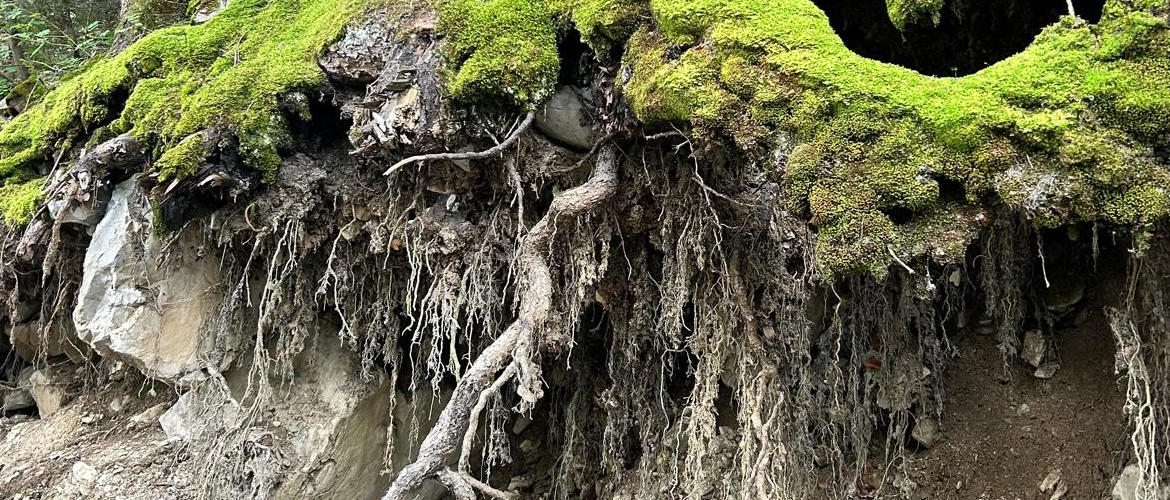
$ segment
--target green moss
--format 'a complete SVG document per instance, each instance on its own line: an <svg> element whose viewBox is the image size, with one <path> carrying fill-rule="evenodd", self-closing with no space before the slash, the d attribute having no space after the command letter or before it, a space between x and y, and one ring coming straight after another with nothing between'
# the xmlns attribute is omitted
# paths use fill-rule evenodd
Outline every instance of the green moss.
<svg viewBox="0 0 1170 500"><path fill-rule="evenodd" d="M649 15L648 0L548 0L551 10L559 16L571 20L581 35L582 39L592 47L594 51L604 57L615 42L624 42Z"/></svg>
<svg viewBox="0 0 1170 500"><path fill-rule="evenodd" d="M34 214L38 204L42 198L42 187L44 183L44 178L37 178L21 183L11 183L0 186L0 213L5 223L14 226L27 224Z"/></svg>
<svg viewBox="0 0 1170 500"><path fill-rule="evenodd" d="M887 10L890 19L899 30L904 30L908 25L919 24L928 20L934 25L939 25L944 0L886 0Z"/></svg>
<svg viewBox="0 0 1170 500"><path fill-rule="evenodd" d="M278 103L281 95L318 88L325 79L315 60L326 45L340 35L346 24L365 9L390 0L237 0L205 24L170 27L155 31L114 57L98 61L45 96L43 100L0 129L0 179L14 183L32 176L38 165L55 152L69 148L94 130L104 127L104 134L127 132L148 140L165 159L167 151L198 130L215 127L233 131L240 137L245 162L271 176L279 164L279 152L290 144L289 132ZM125 106L119 114L120 101L125 98Z"/></svg>
<svg viewBox="0 0 1170 500"><path fill-rule="evenodd" d="M911 234L921 234L924 219L956 226L950 233L965 234L976 208L998 197L1031 213L1041 225L1093 220L1129 225L1154 223L1168 216L1167 166L1151 152L1170 143L1170 32L1154 1L1108 0L1102 22L1092 26L1066 18L1045 30L1027 49L976 74L960 78L935 78L859 56L846 48L821 11L809 0L650 0L656 23L632 35L624 61L632 76L623 87L633 110L645 123L690 122L696 135L722 135L735 141L746 154L762 154L759 128L787 130L798 140L783 174L788 206L806 211L819 227L818 259L827 275L884 269L892 260L882 247L921 248L904 243ZM908 21L937 10L935 1L889 1L891 17ZM939 185L944 181L958 187L944 194Z"/></svg>
<svg viewBox="0 0 1170 500"><path fill-rule="evenodd" d="M203 164L206 155L203 137L202 133L196 133L184 139L174 147L166 151L155 163L155 167L159 174L159 181L164 182L169 180L186 178L194 174Z"/></svg>
<svg viewBox="0 0 1170 500"><path fill-rule="evenodd" d="M501 99L510 105L531 108L551 96L560 67L556 43L556 31L549 6L543 1L521 0L442 0L439 4L441 28L447 35L444 49L451 64L447 82L448 89L456 99L467 102Z"/></svg>

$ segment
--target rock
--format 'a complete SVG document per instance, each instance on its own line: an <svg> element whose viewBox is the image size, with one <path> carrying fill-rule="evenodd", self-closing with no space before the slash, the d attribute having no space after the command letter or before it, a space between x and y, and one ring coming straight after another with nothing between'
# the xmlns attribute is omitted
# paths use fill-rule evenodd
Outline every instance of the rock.
<svg viewBox="0 0 1170 500"><path fill-rule="evenodd" d="M71 319L67 317L61 321L55 323L42 333L41 323L37 321L31 321L12 326L9 336L11 343L18 356L25 360L34 362L44 359L60 356L68 356L71 361L81 364L91 359L93 353L89 346L78 338Z"/></svg>
<svg viewBox="0 0 1170 500"><path fill-rule="evenodd" d="M1043 362L1047 349L1047 344L1043 334L1038 330L1030 330L1025 333L1023 343L1020 352L1020 356L1034 368L1039 368Z"/></svg>
<svg viewBox="0 0 1170 500"><path fill-rule="evenodd" d="M385 13L376 13L355 28L348 30L345 36L329 48L319 62L331 80L365 86L366 92L343 100L342 113L354 119L349 134L350 141L358 151L380 146L387 149L411 148L424 151L438 145L435 136L445 134L440 123L444 121L445 112L442 102L443 87L441 78L443 59L438 54L439 37L433 35L437 18L427 9L420 9L405 18L396 21L385 18Z"/></svg>
<svg viewBox="0 0 1170 500"><path fill-rule="evenodd" d="M221 275L215 257L198 253L199 237L193 232L181 233L168 248L168 265L160 266L161 245L155 236L147 201L135 188L137 179L133 178L115 187L105 215L96 227L84 260L83 275L73 316L78 337L106 357L122 360L154 378L177 379L210 365L218 366L230 361L239 342L239 333L225 334L204 327L219 316Z"/></svg>
<svg viewBox="0 0 1170 500"><path fill-rule="evenodd" d="M592 148L597 139L597 132L593 125L592 115L587 110L585 102L575 89L566 86L561 88L544 106L536 116L535 123L536 129L557 141L581 150L587 150Z"/></svg>
<svg viewBox="0 0 1170 500"><path fill-rule="evenodd" d="M930 448L937 444L941 435L939 429L939 424L937 420L930 417L918 419L911 433L911 437L922 446L925 448Z"/></svg>
<svg viewBox="0 0 1170 500"><path fill-rule="evenodd" d="M1041 294L1045 307L1051 312L1059 314L1066 313L1083 300L1085 289L1085 285L1083 281L1079 279L1056 279L1049 287L1044 289Z"/></svg>
<svg viewBox="0 0 1170 500"><path fill-rule="evenodd" d="M20 388L13 388L3 390L2 405L0 408L4 413L31 408L36 406L35 401L31 394L28 390Z"/></svg>
<svg viewBox="0 0 1170 500"><path fill-rule="evenodd" d="M36 403L38 412L42 419L49 418L59 410L67 401L67 392L64 386L67 379L61 381L60 377L68 376L51 368L35 370L29 378L30 392Z"/></svg>
<svg viewBox="0 0 1170 500"><path fill-rule="evenodd" d="M1059 468L1051 471L1044 477L1039 486L1041 492L1050 493L1049 500L1059 500L1067 494L1068 488L1062 477L1062 473Z"/></svg>
<svg viewBox="0 0 1170 500"><path fill-rule="evenodd" d="M97 479L98 473L94 468L83 461L76 461L71 468L70 478L78 487L81 492L86 493L91 492Z"/></svg>
<svg viewBox="0 0 1170 500"><path fill-rule="evenodd" d="M171 406L166 403L160 403L145 410L131 417L127 424L127 428L132 429L139 429L151 426L159 422L160 418Z"/></svg>
<svg viewBox="0 0 1170 500"><path fill-rule="evenodd" d="M73 224L80 225L90 228L94 227L100 221L104 214L105 208L105 202L96 201L93 203L74 203L67 206L65 199L55 199L47 203L48 214L54 219L59 221L63 224Z"/></svg>
<svg viewBox="0 0 1170 500"><path fill-rule="evenodd" d="M1043 365L1036 369L1033 375L1037 378L1044 379L1051 379L1060 368L1059 364L1050 362Z"/></svg>
<svg viewBox="0 0 1170 500"><path fill-rule="evenodd" d="M387 489L390 476L381 473L387 450L386 434L393 415L402 410L410 411L411 405L399 399L401 406L391 413L391 396L396 393L383 373L375 373L372 380L363 380L361 366L356 354L343 345L338 338L322 333L322 337L308 346L293 362L293 378L271 403L270 412L254 427L259 434L283 436L279 445L288 470L270 496L276 498L375 498ZM231 428L244 413L235 401L210 401L199 396L199 391L191 390L181 396L158 420L168 438L194 443L206 440L221 429ZM225 374L228 387L234 388L234 397L239 397L247 383L249 367L246 363L242 368ZM408 432L411 423L408 419L393 427ZM443 498L441 486L438 494L418 498ZM399 447L404 454L413 452L405 444ZM417 414L426 415L430 410L417 409Z"/></svg>
<svg viewBox="0 0 1170 500"><path fill-rule="evenodd" d="M196 3L197 9L191 17L192 22L196 24L201 24L208 21L227 7L231 0L216 0L214 1L205 1Z"/></svg>
<svg viewBox="0 0 1170 500"><path fill-rule="evenodd" d="M195 391L190 391L180 396L178 400L157 419L167 438L185 441L189 441L207 431L214 433L218 429L230 428L240 415L240 406L234 401L217 401L215 405L199 400Z"/></svg>
<svg viewBox="0 0 1170 500"><path fill-rule="evenodd" d="M1138 489L1142 481L1142 471L1136 464L1131 464L1126 466L1118 476L1114 484L1111 494L1112 500L1137 500L1138 496Z"/></svg>

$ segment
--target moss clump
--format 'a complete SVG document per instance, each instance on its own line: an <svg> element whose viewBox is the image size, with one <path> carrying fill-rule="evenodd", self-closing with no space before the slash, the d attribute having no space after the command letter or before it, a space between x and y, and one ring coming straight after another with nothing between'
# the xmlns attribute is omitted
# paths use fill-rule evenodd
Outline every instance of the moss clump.
<svg viewBox="0 0 1170 500"><path fill-rule="evenodd" d="M943 0L886 0L887 10L890 20L900 30L904 30L908 25L919 24L928 20L934 25L938 25L941 18L941 12L944 2Z"/></svg>
<svg viewBox="0 0 1170 500"><path fill-rule="evenodd" d="M441 28L447 35L445 50L452 67L447 79L448 89L456 99L468 102L502 99L508 104L525 108L532 108L552 95L560 65L556 42L556 31L549 6L543 1L521 0L443 0L439 5Z"/></svg>
<svg viewBox="0 0 1170 500"><path fill-rule="evenodd" d="M31 219L42 197L42 187L44 183L44 178L38 178L20 183L10 183L0 186L0 213L5 223L13 226L27 224Z"/></svg>
<svg viewBox="0 0 1170 500"><path fill-rule="evenodd" d="M732 138L747 153L767 154L767 130L785 130L797 140L782 178L790 207L807 211L820 230L818 253L827 276L885 269L892 261L884 246L911 248L910 235L920 234L924 219L954 225L957 235L975 223L952 215L978 213L971 209L998 197L1032 213L1044 225L1095 219L1118 224L1150 224L1165 218L1170 207L1165 189L1168 168L1152 151L1170 146L1170 32L1159 13L1141 2L1109 0L1099 25L1088 25L1066 18L1045 30L1027 50L971 76L941 79L858 56L845 47L822 12L808 0L650 0L658 29L644 28L631 37L625 62L632 75L623 88L638 118L650 123L688 121L697 134L720 134ZM944 182L955 187L944 193L939 186Z"/></svg>
<svg viewBox="0 0 1170 500"><path fill-rule="evenodd" d="M315 60L326 45L340 35L346 24L367 8L389 0L237 0L205 24L170 27L155 31L114 57L97 61L0 129L0 176L7 184L30 178L39 163L55 152L75 146L80 139L100 129L99 136L128 132L149 142L165 159L169 149L202 129L217 127L234 132L240 139L245 162L271 176L280 163L279 150L291 144L286 122L279 108L280 95L320 87L325 79Z"/></svg>
<svg viewBox="0 0 1170 500"><path fill-rule="evenodd" d="M178 145L166 151L155 163L155 167L159 174L158 179L162 182L177 179L181 179L191 176L202 166L205 159L205 143L202 133L196 133L180 141Z"/></svg>
<svg viewBox="0 0 1170 500"><path fill-rule="evenodd" d="M626 41L638 27L649 15L649 7L648 0L549 0L550 8L561 17L571 20L581 35L582 39L587 43L599 54L606 55L614 42Z"/></svg>

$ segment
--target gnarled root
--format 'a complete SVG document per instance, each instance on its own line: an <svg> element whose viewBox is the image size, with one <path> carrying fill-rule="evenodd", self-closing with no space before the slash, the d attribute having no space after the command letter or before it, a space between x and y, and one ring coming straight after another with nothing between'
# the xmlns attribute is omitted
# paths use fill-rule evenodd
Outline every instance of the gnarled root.
<svg viewBox="0 0 1170 500"><path fill-rule="evenodd" d="M551 310L552 283L549 265L545 257L558 217L575 217L595 209L616 192L618 152L615 146L607 145L600 149L594 173L587 182L562 194L553 200L548 211L524 238L520 246L517 265L519 271L518 292L520 305L518 318L479 355L454 389L451 399L422 443L417 460L403 468L383 498L387 500L402 500L428 477L442 473L454 488L462 491L467 482L463 477L462 484L444 472L447 458L462 441L483 392L491 389L497 375L515 360L517 369L518 393L529 405L541 396L539 368L531 361L535 344L534 332L547 320Z"/></svg>

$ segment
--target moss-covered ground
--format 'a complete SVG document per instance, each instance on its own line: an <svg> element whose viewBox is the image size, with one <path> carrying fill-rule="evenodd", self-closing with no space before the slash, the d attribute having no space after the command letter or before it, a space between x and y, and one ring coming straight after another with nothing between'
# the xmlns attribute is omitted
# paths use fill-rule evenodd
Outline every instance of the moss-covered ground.
<svg viewBox="0 0 1170 500"><path fill-rule="evenodd" d="M157 30L118 54L92 63L44 97L42 101L0 128L0 178L6 186L0 196L5 220L20 224L30 215L26 202L36 180L56 153L128 132L147 141L169 178L191 173L194 158L180 158L184 154L203 154L188 137L212 126L232 131L239 137L242 153L248 164L270 175L279 165L281 148L288 146L291 138L279 106L279 97L294 91L306 91L322 86L325 77L315 61L322 50L362 11L394 0L234 0L225 10L203 24L175 26Z"/></svg>
<svg viewBox="0 0 1170 500"><path fill-rule="evenodd" d="M819 229L818 260L828 276L864 271L882 274L896 255L957 258L984 208L1001 200L1032 215L1037 224L1052 226L1079 221L1100 221L1142 230L1170 215L1170 175L1164 158L1170 142L1170 37L1165 0L1109 0L1098 25L1067 18L1048 28L1023 52L964 78L937 78L855 55L832 30L825 15L809 0L437 0L448 63L447 86L455 100L535 108L552 93L558 69L557 37L571 25L598 51L625 44L623 90L634 112L647 125L688 122L696 136L729 138L746 158L788 157L773 168L789 209L805 213ZM321 85L323 77L314 58L363 9L384 0L238 0L207 24L159 29L119 55L96 62L0 131L0 178L13 185L34 179L37 165L64 148L126 132L148 139L166 177L188 175L201 148L196 133L207 127L225 127L238 134L247 163L270 174L277 167L281 148L290 140L278 103L280 95ZM896 23L917 22L938 12L934 0L888 0L888 13ZM124 109L112 101L128 93Z"/></svg>

